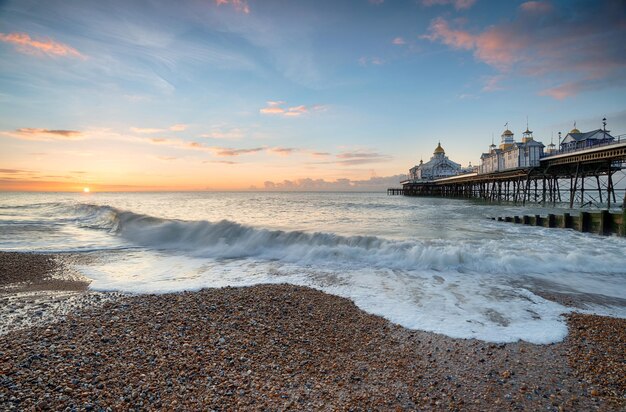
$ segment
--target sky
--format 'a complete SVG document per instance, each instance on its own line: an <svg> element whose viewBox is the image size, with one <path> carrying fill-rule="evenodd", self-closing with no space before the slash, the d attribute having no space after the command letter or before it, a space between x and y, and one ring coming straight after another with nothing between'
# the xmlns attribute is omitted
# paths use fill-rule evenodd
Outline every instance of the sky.
<svg viewBox="0 0 626 412"><path fill-rule="evenodd" d="M536 139L547 145L576 126L581 132L601 128L604 116L613 135L626 134L626 2L620 0L504 1L472 0L184 0L178 1L0 0L0 190L108 191L115 190L375 190L395 186L420 159L427 161L440 141L450 159L465 166L476 165L493 138L497 144L506 124L518 140L528 124Z"/></svg>

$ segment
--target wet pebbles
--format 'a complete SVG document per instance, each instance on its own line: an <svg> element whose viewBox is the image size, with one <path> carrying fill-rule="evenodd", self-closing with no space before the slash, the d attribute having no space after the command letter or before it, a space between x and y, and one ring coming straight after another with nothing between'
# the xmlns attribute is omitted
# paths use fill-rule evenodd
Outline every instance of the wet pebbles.
<svg viewBox="0 0 626 412"><path fill-rule="evenodd" d="M68 315L57 322L0 335L0 410L350 410L623 410L626 406L624 380L625 320L576 315L570 317L571 333L564 343L550 345L496 344L474 340L454 339L431 333L408 330L358 309L351 301L307 288L288 285L263 285L245 288L213 289L190 293L126 297Z"/></svg>

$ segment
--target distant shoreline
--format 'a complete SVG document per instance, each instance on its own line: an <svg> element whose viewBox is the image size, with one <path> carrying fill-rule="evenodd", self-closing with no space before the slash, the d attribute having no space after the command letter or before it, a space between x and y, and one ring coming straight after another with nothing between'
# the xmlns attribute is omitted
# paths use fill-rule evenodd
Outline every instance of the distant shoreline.
<svg viewBox="0 0 626 412"><path fill-rule="evenodd" d="M277 408L302 410L348 408L372 409L498 410L520 408L528 411L562 407L568 410L618 410L626 406L626 373L623 358L626 341L626 320L576 314L568 316L570 332L564 343L539 346L527 343L495 344L476 340L455 339L433 333L405 329L357 308L351 301L308 288L282 284L216 289L160 295L117 296L77 307L56 322L0 334L0 403L20 408L47 407L58 410L68 406L89 407L189 409L216 407L223 409ZM4 284L0 299L6 299L17 274L25 273L32 284L42 283L59 265L52 255L1 253L0 258L0 283ZM88 296L94 293L73 289L76 294Z"/></svg>

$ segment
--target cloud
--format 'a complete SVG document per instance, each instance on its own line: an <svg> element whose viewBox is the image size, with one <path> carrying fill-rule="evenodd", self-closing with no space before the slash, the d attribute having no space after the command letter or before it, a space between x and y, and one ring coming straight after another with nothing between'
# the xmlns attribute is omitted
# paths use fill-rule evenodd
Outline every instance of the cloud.
<svg viewBox="0 0 626 412"><path fill-rule="evenodd" d="M271 191L365 191L382 191L392 186L398 186L400 180L407 177L404 175L394 175L396 176L379 177L375 177L365 180L353 180L345 178L341 178L333 181L327 181L323 179L303 178L292 180L286 180L279 182L268 181L264 182L264 190Z"/></svg>
<svg viewBox="0 0 626 412"><path fill-rule="evenodd" d="M245 137L245 131L239 128L233 128L225 130L220 128L215 128L209 132L200 135L200 137L207 138L217 139L232 140L240 139Z"/></svg>
<svg viewBox="0 0 626 412"><path fill-rule="evenodd" d="M384 60L380 58L376 57L367 57L363 56L358 59L358 62L361 66L376 65L376 66L384 64Z"/></svg>
<svg viewBox="0 0 626 412"><path fill-rule="evenodd" d="M355 151L353 152L344 152L336 155L334 160L321 161L317 162L311 162L308 164L332 164L346 166L381 163L391 161L392 157L388 155L371 152ZM327 153L322 155L328 155Z"/></svg>
<svg viewBox="0 0 626 412"><path fill-rule="evenodd" d="M145 128L131 127L130 130L135 133L142 134L149 134L160 133L164 131L163 129L153 128Z"/></svg>
<svg viewBox="0 0 626 412"><path fill-rule="evenodd" d="M177 157L167 156L157 156L157 157L159 160L168 161L176 160L178 159Z"/></svg>
<svg viewBox="0 0 626 412"><path fill-rule="evenodd" d="M134 127L130 127L130 130L135 133L142 134L150 134L161 133L171 131L177 132L186 130L187 125L183 124L176 124L171 126L166 129L160 128L146 128Z"/></svg>
<svg viewBox="0 0 626 412"><path fill-rule="evenodd" d="M439 42L454 49L471 51L476 59L493 67L502 74L538 77L555 85L539 93L557 98L565 98L596 87L611 87L621 83L626 75L626 57L622 39L626 38L626 23L622 16L626 15L626 2L610 1L598 4L569 8L565 6L558 10L547 2L532 1L521 4L513 20L490 26L482 31L471 32L440 17L431 22L429 32L420 38L434 42ZM498 89L486 84L485 91ZM504 78L495 76L496 83ZM563 79L569 79L564 84Z"/></svg>
<svg viewBox="0 0 626 412"><path fill-rule="evenodd" d="M500 85L500 82L504 79L504 75L496 75L492 76L487 76L483 78L484 84L482 90L488 92L489 92L497 91L505 89Z"/></svg>
<svg viewBox="0 0 626 412"><path fill-rule="evenodd" d="M14 169L0 169L0 174L28 174L33 172L31 172L26 170Z"/></svg>
<svg viewBox="0 0 626 412"><path fill-rule="evenodd" d="M378 5L383 4L385 0L369 0L369 3L374 5Z"/></svg>
<svg viewBox="0 0 626 412"><path fill-rule="evenodd" d="M469 9L475 4L476 0L421 0L422 5L428 7L436 5L454 5L455 9L460 10Z"/></svg>
<svg viewBox="0 0 626 412"><path fill-rule="evenodd" d="M402 37L397 37L392 40L392 44L397 45L405 45L406 43L405 39Z"/></svg>
<svg viewBox="0 0 626 412"><path fill-rule="evenodd" d="M292 154L300 150L295 148L274 147L269 149L268 148L268 152L285 156Z"/></svg>
<svg viewBox="0 0 626 412"><path fill-rule="evenodd" d="M218 156L228 157L233 156L238 156L243 154L247 154L259 152L265 150L265 148L261 147L246 149L238 149L218 147L211 148L215 153Z"/></svg>
<svg viewBox="0 0 626 412"><path fill-rule="evenodd" d="M14 45L17 51L24 54L35 55L47 55L53 57L61 56L62 57L71 57L84 59L85 57L73 47L53 40L49 38L38 40L32 39L28 33L14 33L16 32L7 34L0 33L0 41Z"/></svg>
<svg viewBox="0 0 626 412"><path fill-rule="evenodd" d="M267 106L259 110L261 114L270 115L275 115L287 117L298 117L307 113L321 111L325 109L325 106L321 105L317 105L309 106L301 105L290 107L280 107L286 103L282 101L267 101Z"/></svg>
<svg viewBox="0 0 626 412"><path fill-rule="evenodd" d="M213 163L222 164L226 164L230 165L239 164L239 162L224 160L209 160L201 162L204 163Z"/></svg>
<svg viewBox="0 0 626 412"><path fill-rule="evenodd" d="M552 4L545 1L528 1L520 5L520 9L526 12L530 13L543 14L551 12L553 8Z"/></svg>
<svg viewBox="0 0 626 412"><path fill-rule="evenodd" d="M20 128L13 131L0 132L0 135L2 135L18 139L27 140L43 141L60 140L80 140L83 136L82 132L73 130L62 130L35 128Z"/></svg>
<svg viewBox="0 0 626 412"><path fill-rule="evenodd" d="M247 14L251 13L250 12L249 6L246 0L215 0L215 3L219 6L225 4L231 4L236 11L241 12Z"/></svg>
<svg viewBox="0 0 626 412"><path fill-rule="evenodd" d="M169 127L169 130L177 132L186 130L187 126L188 125L182 124L176 124Z"/></svg>

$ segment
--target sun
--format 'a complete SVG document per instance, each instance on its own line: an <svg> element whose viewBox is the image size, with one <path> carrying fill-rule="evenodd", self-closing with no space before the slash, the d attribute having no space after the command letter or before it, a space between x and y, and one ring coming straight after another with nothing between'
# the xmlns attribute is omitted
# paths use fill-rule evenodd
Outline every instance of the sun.
<svg viewBox="0 0 626 412"><path fill-rule="evenodd" d="M83 190L84 193L90 193L90 188L88 187L84 187Z"/></svg>

